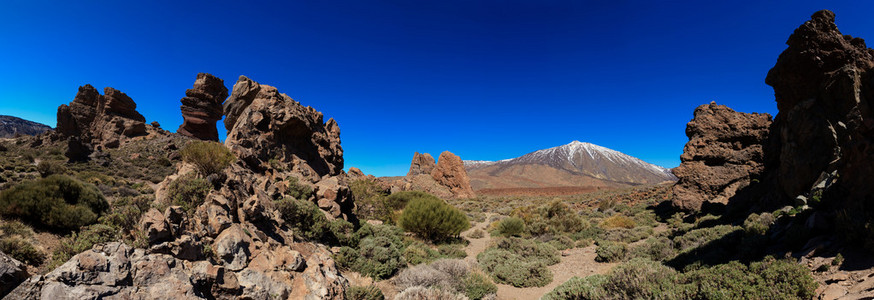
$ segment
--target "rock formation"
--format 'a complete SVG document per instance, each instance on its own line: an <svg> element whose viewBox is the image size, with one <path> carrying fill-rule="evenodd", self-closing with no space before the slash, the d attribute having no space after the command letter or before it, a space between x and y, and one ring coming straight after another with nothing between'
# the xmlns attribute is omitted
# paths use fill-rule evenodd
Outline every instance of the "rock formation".
<svg viewBox="0 0 874 300"><path fill-rule="evenodd" d="M768 73L765 82L773 87L779 111L771 128L769 141L764 150L769 183L775 184L773 201L785 203L799 197L810 197L817 193L836 193L852 203L870 202L874 187L870 182L874 175L874 118L874 61L874 50L868 48L863 40L842 34L834 23L835 15L830 11L825 10L814 13L811 19L797 28L787 41L788 48L780 55L776 64Z"/></svg>
<svg viewBox="0 0 874 300"><path fill-rule="evenodd" d="M417 175L426 174L430 175L437 166L434 159L430 154L426 153L422 154L415 152L414 156L411 163L407 176L413 176Z"/></svg>
<svg viewBox="0 0 874 300"><path fill-rule="evenodd" d="M225 123L229 132L225 143L237 156L247 169L259 173L269 174L259 185L273 197L287 188L287 178L291 176L302 179L303 183L314 189L312 201L318 204L332 218L342 218L350 220L354 206L343 168L343 152L340 142L340 128L332 118L324 123L322 114L311 107L305 107L285 94L279 93L275 87L260 84L241 75L224 107L226 118Z"/></svg>
<svg viewBox="0 0 874 300"><path fill-rule="evenodd" d="M1 252L0 253L0 298L1 298L11 291L15 287L28 278L28 275L24 265L20 262L12 258Z"/></svg>
<svg viewBox="0 0 874 300"><path fill-rule="evenodd" d="M228 97L228 91L224 84L223 80L206 73L199 73L194 84L193 88L186 91L186 97L181 99L182 104L181 109L184 120L177 131L177 133L203 140L207 140L218 141L218 133L215 123L221 119L223 114L222 102Z"/></svg>
<svg viewBox="0 0 874 300"><path fill-rule="evenodd" d="M436 166L431 172L431 176L440 184L449 188L453 195L457 198L475 198L475 195L470 185L470 181L461 158L454 154L448 151L444 151L439 157Z"/></svg>
<svg viewBox="0 0 874 300"><path fill-rule="evenodd" d="M136 105L132 99L125 94L110 87L104 88L104 95L100 95L94 87L87 85L80 87L75 99L68 105L62 105L58 108L57 117L57 132L62 138L79 137L82 142L91 145L113 148L118 147L125 139L146 134L145 118L136 111Z"/></svg>
<svg viewBox="0 0 874 300"><path fill-rule="evenodd" d="M15 117L12 116L0 115L0 138L11 138L19 134L24 135L37 135L52 129L49 126Z"/></svg>
<svg viewBox="0 0 874 300"><path fill-rule="evenodd" d="M444 199L451 198L475 198L476 196L471 187L470 180L464 167L463 161L457 156L448 151L444 151L440 156L437 164L429 153L415 153L407 176L391 178L382 178L381 183L387 190L396 191L407 191L411 190L424 191Z"/></svg>
<svg viewBox="0 0 874 300"><path fill-rule="evenodd" d="M673 205L684 210L700 210L703 203L716 203L727 204L738 190L748 186L752 179L758 179L764 169L762 149L762 143L766 140L772 116L765 114L736 112L728 107L711 102L695 109L693 118L687 125L686 134L690 140L685 146L681 159L681 165L672 171L680 179L673 188Z"/></svg>
<svg viewBox="0 0 874 300"><path fill-rule="evenodd" d="M235 85L230 97L224 104L225 120L228 136L225 144L235 152L239 158L255 170L264 170L270 160L288 163L294 171L318 181L322 176L335 176L342 174L343 164L343 151L340 145L340 128L332 118L324 123L322 114L311 107L305 107L288 96L278 92L277 88L259 84L242 75Z"/></svg>

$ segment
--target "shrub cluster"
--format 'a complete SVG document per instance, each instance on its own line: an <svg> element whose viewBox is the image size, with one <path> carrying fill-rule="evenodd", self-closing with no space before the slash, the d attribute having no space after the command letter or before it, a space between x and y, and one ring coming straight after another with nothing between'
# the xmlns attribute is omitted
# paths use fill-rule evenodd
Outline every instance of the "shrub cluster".
<svg viewBox="0 0 874 300"><path fill-rule="evenodd" d="M465 215L457 209L438 198L427 194L423 194L409 200L402 213L399 220L399 225L405 230L413 233L425 239L433 241L442 241L452 237L456 237L464 230L470 227L469 221Z"/></svg>
<svg viewBox="0 0 874 300"><path fill-rule="evenodd" d="M35 225L62 230L73 230L96 221L99 215L105 211L109 205L100 192L92 185L86 184L65 175L52 175L46 178L20 184L0 193L0 215L7 218L14 218L31 222Z"/></svg>
<svg viewBox="0 0 874 300"><path fill-rule="evenodd" d="M349 240L358 240L357 244L344 245L334 257L336 262L339 267L352 270L378 280L390 277L406 264L403 255L402 231L397 227L385 225L376 225L364 224L355 234L355 238Z"/></svg>
<svg viewBox="0 0 874 300"><path fill-rule="evenodd" d="M29 265L41 265L45 259L45 254L38 250L27 240L18 236L7 236L0 239L0 252L2 252L17 260Z"/></svg>
<svg viewBox="0 0 874 300"><path fill-rule="evenodd" d="M747 265L734 261L724 264L692 270L685 273L678 272L671 268L650 260L637 258L617 266L607 276L595 275L584 278L575 277L545 295L542 299L602 299L606 298L627 299L811 299L817 285L807 268L789 260L779 260L769 257L764 260Z"/></svg>
<svg viewBox="0 0 874 300"><path fill-rule="evenodd" d="M478 255L477 259L481 267L497 282L512 285L516 287L524 287L543 286L552 281L552 273L548 270L547 266L555 264L559 262L558 252L553 246L519 238L501 238L494 245Z"/></svg>
<svg viewBox="0 0 874 300"><path fill-rule="evenodd" d="M235 159L234 155L222 143L207 141L194 141L183 147L179 152L183 160L194 165L197 172L203 176L207 176L213 174L217 174L230 165Z"/></svg>
<svg viewBox="0 0 874 300"><path fill-rule="evenodd" d="M395 285L399 291L403 291L417 287L429 289L438 289L456 294L461 294L465 295L470 299L477 300L497 292L497 287L485 276L479 273L472 272L469 265L462 260L456 259L441 259L428 264L422 264L411 267L400 272L393 280Z"/></svg>
<svg viewBox="0 0 874 300"><path fill-rule="evenodd" d="M496 231L499 234L506 237L515 236L517 237L522 235L525 229L524 221L520 218L516 217L510 217L502 220L498 223Z"/></svg>
<svg viewBox="0 0 874 300"><path fill-rule="evenodd" d="M309 201L292 198L286 198L275 202L275 206L281 217L287 225L295 230L295 234L302 238L310 240L323 240L330 231L330 224L325 216L315 203ZM337 230L342 230L338 226Z"/></svg>
<svg viewBox="0 0 874 300"><path fill-rule="evenodd" d="M191 174L186 174L172 181L168 186L168 194L172 200L172 204L180 206L187 212L191 211L204 203L206 197L213 187L207 180L201 178L197 178Z"/></svg>
<svg viewBox="0 0 874 300"><path fill-rule="evenodd" d="M604 241L599 241L596 250L596 256L595 260L599 262L615 262L620 261L624 259L628 251L627 244L622 242Z"/></svg>
<svg viewBox="0 0 874 300"><path fill-rule="evenodd" d="M347 300L384 300L385 297L381 290L375 286L371 285L366 287L358 286L350 286L346 291L345 295Z"/></svg>
<svg viewBox="0 0 874 300"><path fill-rule="evenodd" d="M519 218L524 221L524 232L535 236L546 235L570 234L581 231L590 225L586 222L563 202L559 200L555 200L546 205L540 206L527 206L514 209L511 215Z"/></svg>

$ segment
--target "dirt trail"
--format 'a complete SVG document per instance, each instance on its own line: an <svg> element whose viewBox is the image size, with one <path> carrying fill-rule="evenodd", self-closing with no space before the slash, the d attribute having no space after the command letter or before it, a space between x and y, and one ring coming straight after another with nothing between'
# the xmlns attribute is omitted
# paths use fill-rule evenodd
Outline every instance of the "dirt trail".
<svg viewBox="0 0 874 300"><path fill-rule="evenodd" d="M558 264L548 267L553 274L553 281L549 284L543 287L517 288L509 285L497 284L498 288L497 298L501 300L519 300L538 299L542 296L568 280L574 276L584 277L595 274L606 274L616 263L600 263L595 261L595 245L587 247L570 249L565 252L566 256L561 256L561 260ZM475 239L468 236L474 230L479 229L484 231L490 222L487 221L478 223L463 234L470 242L465 249L468 256L466 260L476 262L476 256L487 248L492 239L487 232L483 238ZM491 219L491 214L486 216L486 220Z"/></svg>

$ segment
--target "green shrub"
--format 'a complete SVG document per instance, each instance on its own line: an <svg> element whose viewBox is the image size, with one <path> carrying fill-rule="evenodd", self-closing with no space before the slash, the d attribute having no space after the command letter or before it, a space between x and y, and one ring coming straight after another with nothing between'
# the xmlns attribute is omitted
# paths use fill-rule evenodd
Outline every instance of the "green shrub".
<svg viewBox="0 0 874 300"><path fill-rule="evenodd" d="M101 224L95 224L84 228L78 233L74 232L70 236L63 239L60 246L54 251L52 259L54 265L61 265L75 255L90 249L96 244L111 242L119 240L118 231L114 228Z"/></svg>
<svg viewBox="0 0 874 300"><path fill-rule="evenodd" d="M634 220L630 218L620 214L616 214L604 220L600 225L602 228L607 229L620 228L631 229L637 226Z"/></svg>
<svg viewBox="0 0 874 300"><path fill-rule="evenodd" d="M37 165L36 168L41 177L47 177L51 175L58 174L64 174L66 171L66 169L61 162L45 160L41 160Z"/></svg>
<svg viewBox="0 0 874 300"><path fill-rule="evenodd" d="M399 225L406 231L414 233L423 238L433 241L441 241L454 236L458 236L461 232L469 228L470 224L465 215L457 209L446 203L442 200L433 196L422 196L411 199L404 209L399 221Z"/></svg>
<svg viewBox="0 0 874 300"><path fill-rule="evenodd" d="M728 238L732 240L736 237L735 233L739 232L740 228L736 226L726 225L717 225L713 227L708 227L691 230L685 234L674 239L675 244L681 253L682 252L697 248L706 245L724 238Z"/></svg>
<svg viewBox="0 0 874 300"><path fill-rule="evenodd" d="M9 236L18 235L24 238L28 238L34 235L33 231L30 227L25 224L21 222L16 220L7 221L0 225L0 231L2 231L4 236Z"/></svg>
<svg viewBox="0 0 874 300"><path fill-rule="evenodd" d="M288 184L288 189L285 195L295 199L302 200L308 200L313 193L313 188L305 184L300 183L297 177L291 176L287 178Z"/></svg>
<svg viewBox="0 0 874 300"><path fill-rule="evenodd" d="M207 180L201 178L197 178L190 174L186 174L174 180L169 184L167 193L172 200L172 204L180 206L187 212L192 211L202 204L213 187Z"/></svg>
<svg viewBox="0 0 874 300"><path fill-rule="evenodd" d="M629 243L635 242L646 238L652 235L652 228L648 227L639 226L632 229L621 228L612 228L607 230L605 236L604 234L604 239L614 241Z"/></svg>
<svg viewBox="0 0 874 300"><path fill-rule="evenodd" d="M279 212L281 217L289 227L295 229L295 234L303 238L310 240L322 240L330 230L328 220L318 207L313 203L309 201L290 198L286 198L275 202L276 208Z"/></svg>
<svg viewBox="0 0 874 300"><path fill-rule="evenodd" d="M0 215L7 218L15 218L28 221L36 225L63 230L72 230L95 222L100 214L108 208L108 204L101 193L92 185L83 183L65 175L53 175L36 181L25 182L0 193Z"/></svg>
<svg viewBox="0 0 874 300"><path fill-rule="evenodd" d="M583 278L575 276L546 294L540 299L545 300L566 300L570 299L581 300L596 300L609 298L603 291L602 286L607 279L606 275L594 275Z"/></svg>
<svg viewBox="0 0 874 300"><path fill-rule="evenodd" d="M514 217L510 217L504 219L499 222L497 226L497 230L498 234L506 237L513 236L521 236L525 229L525 225L524 221L520 218Z"/></svg>
<svg viewBox="0 0 874 300"><path fill-rule="evenodd" d="M743 226L745 231L749 235L762 235L766 234L771 225L775 222L775 217L771 214L766 212L761 214L750 214L744 222Z"/></svg>
<svg viewBox="0 0 874 300"><path fill-rule="evenodd" d="M393 218L393 210L387 206L387 193L378 185L377 180L371 179L360 179L349 182L349 187L355 199L356 206L355 211L356 216L362 220L380 220L387 223Z"/></svg>
<svg viewBox="0 0 874 300"><path fill-rule="evenodd" d="M519 238L503 238L496 241L495 245L487 249L476 257L484 271L491 275L496 282L508 284L518 287L544 286L552 281L552 274L546 267L560 262L557 251L553 246Z"/></svg>
<svg viewBox="0 0 874 300"><path fill-rule="evenodd" d="M28 241L19 237L5 237L0 240L0 251L15 259L20 261L26 264L36 266L42 264L45 259L45 254L38 250Z"/></svg>
<svg viewBox="0 0 874 300"><path fill-rule="evenodd" d="M429 263L441 257L440 253L432 249L428 246L421 242L414 242L406 247L403 253L405 259L408 264L412 265L416 265L425 263Z"/></svg>
<svg viewBox="0 0 874 300"><path fill-rule="evenodd" d="M358 257L352 267L352 269L366 276L368 276L376 280L388 278L397 272L402 267L406 264L401 255L401 245L396 244L389 238L380 236L378 237L369 237L362 239L359 245L359 250Z"/></svg>
<svg viewBox="0 0 874 300"><path fill-rule="evenodd" d="M438 251L442 258L465 258L467 255L463 248L461 244L444 244L438 246Z"/></svg>
<svg viewBox="0 0 874 300"><path fill-rule="evenodd" d="M809 270L805 267L791 261L783 260L777 260L771 257L767 257L762 261L754 262L747 266L735 261L717 266L690 271L682 276L684 281L691 286L690 290L698 294L689 298L706 299L735 299L739 298L752 299L811 299L817 286Z"/></svg>
<svg viewBox="0 0 874 300"><path fill-rule="evenodd" d="M596 250L596 256L595 260L599 262L615 262L620 261L624 259L628 250L627 244L621 242L605 241L599 241Z"/></svg>
<svg viewBox="0 0 874 300"><path fill-rule="evenodd" d="M366 287L358 286L350 286L346 291L345 295L347 300L384 300L385 297L381 290L375 286L371 285Z"/></svg>
<svg viewBox="0 0 874 300"><path fill-rule="evenodd" d="M327 239L322 239L330 243L345 246L357 246L359 237L357 235L353 224L343 219L336 219L328 222L328 228L330 233Z"/></svg>
<svg viewBox="0 0 874 300"><path fill-rule="evenodd" d="M842 254L838 253L834 258L831 263L832 266L839 266L843 264L844 259L842 255Z"/></svg>
<svg viewBox="0 0 874 300"><path fill-rule="evenodd" d="M649 260L636 258L619 265L612 269L602 287L605 294L620 299L686 299L684 287L677 284L678 280L677 272L671 268Z"/></svg>
<svg viewBox="0 0 874 300"><path fill-rule="evenodd" d="M135 230L141 217L150 207L153 201L153 196L149 195L144 195L135 197L123 197L116 200L112 203L108 212L99 218L100 223L116 228L121 231L130 231Z"/></svg>
<svg viewBox="0 0 874 300"><path fill-rule="evenodd" d="M475 229L467 236L470 238L475 239L479 239L484 237L485 236L485 232L483 230L479 229Z"/></svg>
<svg viewBox="0 0 874 300"><path fill-rule="evenodd" d="M194 141L183 147L179 152L183 160L194 165L197 172L203 176L207 176L213 174L217 174L230 165L235 159L234 155L222 143L207 141Z"/></svg>
<svg viewBox="0 0 874 300"><path fill-rule="evenodd" d="M653 237L648 239L643 243L631 249L630 255L631 257L646 258L653 261L664 261L672 258L676 255L676 251L673 247L673 242L669 239L665 237Z"/></svg>
<svg viewBox="0 0 874 300"><path fill-rule="evenodd" d="M488 295L497 293L497 286L487 277L479 273L471 272L462 278L462 282L464 289L464 293L470 300L479 300Z"/></svg>

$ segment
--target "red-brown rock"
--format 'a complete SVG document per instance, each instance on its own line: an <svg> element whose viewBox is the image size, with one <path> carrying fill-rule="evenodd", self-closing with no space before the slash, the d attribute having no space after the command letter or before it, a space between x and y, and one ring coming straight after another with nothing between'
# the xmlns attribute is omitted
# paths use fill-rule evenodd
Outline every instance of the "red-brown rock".
<svg viewBox="0 0 874 300"><path fill-rule="evenodd" d="M81 86L73 101L68 105L62 105L58 108L57 117L57 132L64 138L76 136L80 138L82 142L92 145L99 145L111 148L117 147L127 138L146 134L145 118L137 112L135 102L125 94L110 87L104 88L104 95L100 95L98 91L91 85Z"/></svg>
<svg viewBox="0 0 874 300"><path fill-rule="evenodd" d="M727 204L737 191L748 186L751 180L759 177L764 169L763 164L762 143L766 140L772 116L765 114L736 112L728 107L713 102L696 108L693 119L687 124L686 134L690 140L685 146L681 159L681 165L672 171L680 179L673 188L673 205L684 210L700 210L703 203L716 203Z"/></svg>
<svg viewBox="0 0 874 300"><path fill-rule="evenodd" d="M411 163L407 176L412 176L424 174L430 174L436 168L436 164L434 158L430 154L426 153L421 154L416 151Z"/></svg>
<svg viewBox="0 0 874 300"><path fill-rule="evenodd" d="M193 88L186 91L186 97L181 99L182 104L181 109L184 120L177 133L203 140L209 140L218 141L218 134L215 123L222 119L223 113L222 103L228 96L228 91L224 84L223 80L206 73L199 73L194 84Z"/></svg>
<svg viewBox="0 0 874 300"><path fill-rule="evenodd" d="M456 198L474 198L475 195L470 185L470 181L461 158L454 154L448 151L444 151L439 157L436 166L431 173L432 178L442 185L448 187Z"/></svg>

